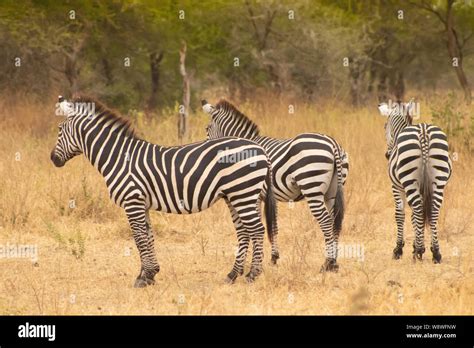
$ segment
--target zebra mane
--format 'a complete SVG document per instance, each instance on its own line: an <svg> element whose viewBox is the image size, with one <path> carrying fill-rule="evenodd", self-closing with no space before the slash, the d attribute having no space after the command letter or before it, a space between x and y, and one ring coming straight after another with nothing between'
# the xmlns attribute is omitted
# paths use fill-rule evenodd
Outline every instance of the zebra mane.
<svg viewBox="0 0 474 348"><path fill-rule="evenodd" d="M88 96L77 96L70 101L73 103L90 103L94 105L95 109L95 116L100 118L109 120L112 119L114 120L113 125L117 126L113 132L116 133L119 131L124 135L132 138L139 139L133 126L130 120L123 117L116 112L110 109L96 99L92 97Z"/></svg>
<svg viewBox="0 0 474 348"><path fill-rule="evenodd" d="M221 99L215 106L216 110L223 110L226 117L230 117L237 121L242 121L245 128L250 131L250 133L256 136L260 135L260 131L258 126L250 119L246 115L241 112L232 104L225 99Z"/></svg>

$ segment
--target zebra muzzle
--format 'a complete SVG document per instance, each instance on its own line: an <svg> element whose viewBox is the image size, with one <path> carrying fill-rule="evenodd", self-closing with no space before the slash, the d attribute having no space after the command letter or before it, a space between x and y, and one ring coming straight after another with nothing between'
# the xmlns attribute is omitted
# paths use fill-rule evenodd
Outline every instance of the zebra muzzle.
<svg viewBox="0 0 474 348"><path fill-rule="evenodd" d="M63 161L56 155L54 149L51 153L51 160L56 167L60 167L64 166L65 162Z"/></svg>

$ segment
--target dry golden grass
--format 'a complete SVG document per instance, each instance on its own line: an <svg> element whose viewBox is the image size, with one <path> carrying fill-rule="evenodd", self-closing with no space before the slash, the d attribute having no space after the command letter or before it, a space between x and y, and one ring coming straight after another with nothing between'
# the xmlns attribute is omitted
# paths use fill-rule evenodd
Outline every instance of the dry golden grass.
<svg viewBox="0 0 474 348"><path fill-rule="evenodd" d="M0 115L0 244L33 244L38 246L39 254L37 265L26 259L0 259L0 314L342 314L473 314L473 263L474 257L472 215L474 188L472 184L473 159L460 151L448 189L440 223L440 240L443 264L433 265L428 247L424 262L413 264L411 257L413 234L407 217L405 255L399 262L390 259L395 240L394 210L386 168L383 122L376 109L353 110L336 106L336 102L317 107L296 106L296 114L288 114L288 103L240 105L261 127L262 133L279 137L289 137L305 131L316 131L334 136L350 154L350 172L345 192L347 208L341 243L358 245L364 249L364 259L339 258L340 270L338 274L319 274L319 268L324 261L322 233L303 201L293 206L279 203L281 260L275 268L266 257L264 274L253 284L248 284L240 277L234 285L226 285L223 280L232 265L236 237L229 213L223 201L201 214L184 216L155 213L151 215L156 237L156 248L161 271L156 277L156 286L135 290L133 283L139 269L139 258L123 211L109 201L103 179L84 158L76 158L61 169L54 168L48 156L55 143L57 119L53 116L53 98L46 111L43 105L25 105L20 108L6 108ZM165 145L175 144L175 118L169 116L162 120L148 120L140 117L134 122L145 139ZM192 140L204 139L207 117L199 111L191 116ZM71 198L75 200L76 208L68 208ZM422 121L429 120L429 115L422 115ZM266 241L266 255L271 254Z"/></svg>

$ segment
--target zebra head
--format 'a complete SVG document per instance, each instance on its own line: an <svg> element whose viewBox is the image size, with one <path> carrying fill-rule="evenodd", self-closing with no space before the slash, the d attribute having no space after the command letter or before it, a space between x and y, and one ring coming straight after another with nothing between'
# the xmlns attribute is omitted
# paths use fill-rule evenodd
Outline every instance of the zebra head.
<svg viewBox="0 0 474 348"><path fill-rule="evenodd" d="M380 103L378 106L379 111L382 116L387 117L387 120L384 126L387 145L387 150L384 156L388 159L395 145L397 137L402 130L406 127L412 125L413 119L414 105L414 101L412 100L407 103Z"/></svg>
<svg viewBox="0 0 474 348"><path fill-rule="evenodd" d="M202 101L203 110L211 116L211 121L206 128L207 136L208 139L213 139L223 137L239 137L252 140L254 138L259 135L259 131L258 127L255 123L242 113L231 103L223 99L221 100L214 106L203 100Z"/></svg>
<svg viewBox="0 0 474 348"><path fill-rule="evenodd" d="M211 116L211 121L206 127L207 140L208 139L214 139L222 137L224 137L224 135L215 119L216 116L217 118L217 112L216 108L205 100L201 100L203 111Z"/></svg>
<svg viewBox="0 0 474 348"><path fill-rule="evenodd" d="M77 155L83 153L78 144L77 136L75 130L75 119L76 111L73 103L69 103L66 99L59 95L59 107L61 114L66 117L59 125L58 137L55 148L51 151L51 159L56 167L62 167L69 160Z"/></svg>

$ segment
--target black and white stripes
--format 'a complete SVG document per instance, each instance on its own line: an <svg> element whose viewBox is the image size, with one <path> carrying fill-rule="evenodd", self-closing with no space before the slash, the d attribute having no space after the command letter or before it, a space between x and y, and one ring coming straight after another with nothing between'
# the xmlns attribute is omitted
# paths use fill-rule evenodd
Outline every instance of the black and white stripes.
<svg viewBox="0 0 474 348"><path fill-rule="evenodd" d="M304 133L290 139L280 140L260 135L257 125L226 101L221 101L215 106L203 101L203 109L212 116L207 128L208 140L183 146L165 147L150 143L137 137L129 122L113 113L98 102L89 98L76 98L70 102L60 98L60 108L66 118L59 126L57 142L50 158L58 168L77 155L83 154L104 177L111 200L125 210L141 259L141 269L134 286L142 287L152 284L160 268L155 255L153 234L149 214L150 210L179 214L191 214L207 209L222 197L229 208L237 234L238 246L234 264L226 279L231 282L243 274L245 258L251 242L253 248L252 263L246 280L253 281L262 271L264 226L261 221L260 204L264 199L268 234L272 245L272 262L276 263L279 256L275 199L285 202L307 200L312 214L318 222L324 234L326 259L320 271L337 271L338 244L344 215L344 202L343 189L348 173L349 166L347 154L333 138L319 133ZM421 259L424 252L424 227L429 226L431 233L431 250L435 264L441 261L437 225L445 187L450 177L452 168L446 136L438 127L424 123L413 126L410 104L392 110L387 104L379 104L380 112L388 118L385 127L390 178L396 206L397 240L393 255L397 259L401 257L404 244L404 199L412 209L412 221L415 232L413 258Z"/></svg>
<svg viewBox="0 0 474 348"><path fill-rule="evenodd" d="M344 214L343 186L347 177L349 165L347 155L340 145L332 138L326 135L315 133L304 133L290 139L281 140L260 135L258 126L227 101L222 100L214 106L203 100L202 105L205 112L211 115L211 121L207 128L208 138L212 139L229 136L237 136L251 140L265 148L271 160L274 178L274 191L276 199L283 202L298 201L305 198L308 202L311 212L318 222L323 232L326 246L326 259L321 271L337 271L338 267L336 261L337 257L338 241ZM279 254L275 229L272 247L272 261L275 262L279 258Z"/></svg>
<svg viewBox="0 0 474 348"><path fill-rule="evenodd" d="M379 104L379 110L382 115L387 117L385 128L387 143L387 149L386 156L389 161L389 174L392 184L392 190L395 201L396 209L397 237L396 246L393 252L393 257L398 260L401 256L404 243L403 233L405 216L404 209L404 198L412 210L412 222L415 234L413 257L420 260L425 250L424 243L424 231L425 225L431 229L431 249L434 263L438 263L442 260L439 248L437 224L445 187L450 177L452 165L449 156L448 144L446 136L439 128L433 125L423 123L416 125L412 125L412 114L413 106L409 103L391 107L385 103Z"/></svg>
<svg viewBox="0 0 474 348"><path fill-rule="evenodd" d="M228 281L233 281L242 274L245 257L250 241L253 247L252 267L246 278L251 282L262 270L264 228L261 221L259 204L265 195L266 217L270 239L274 228L275 213L272 190L270 162L265 152L259 145L244 139L232 138L218 139L181 146L167 147L152 144L137 137L129 123L112 112L96 101L88 98L76 98L69 102L60 97L60 107L67 118L60 124L57 144L50 155L53 162L58 168L73 157L82 153L104 177L111 199L118 205L125 209L141 259L141 271L135 283L136 288L154 283L154 276L160 270L154 251L154 243L149 214L150 209L171 213L184 214L196 213L208 208L221 198L227 202L236 228L239 246L234 265L228 276ZM87 106L94 105L93 111Z"/></svg>

